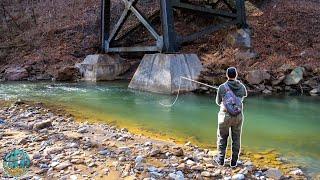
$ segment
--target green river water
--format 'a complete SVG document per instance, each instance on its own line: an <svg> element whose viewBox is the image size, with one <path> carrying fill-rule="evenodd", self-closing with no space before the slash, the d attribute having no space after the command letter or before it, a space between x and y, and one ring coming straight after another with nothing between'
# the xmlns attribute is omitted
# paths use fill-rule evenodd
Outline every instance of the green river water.
<svg viewBox="0 0 320 180"><path fill-rule="evenodd" d="M4 83L0 84L0 99L13 100L18 99L47 102L57 105L61 105L71 109L77 109L93 119L114 123L123 127L138 129L156 134L182 139L187 141L192 140L210 146L215 145L216 138L217 118L218 107L214 102L214 97L189 94L181 95L178 100L175 106L170 108L161 106L160 103L169 104L173 101L174 96L161 95L157 94L135 91L127 89L127 83L122 82L106 83L54 83L49 82L39 83L20 83ZM242 136L242 143L244 148L255 151L274 149L287 159L292 162L306 168L307 171L312 174L320 172L320 118L319 114L320 102L320 97L294 96L271 96L266 97L260 96L248 97L245 102L245 119Z"/></svg>

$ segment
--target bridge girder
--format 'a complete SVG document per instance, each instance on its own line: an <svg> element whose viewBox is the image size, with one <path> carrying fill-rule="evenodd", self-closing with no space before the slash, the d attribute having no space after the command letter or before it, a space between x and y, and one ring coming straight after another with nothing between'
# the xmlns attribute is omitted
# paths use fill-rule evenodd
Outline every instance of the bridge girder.
<svg viewBox="0 0 320 180"><path fill-rule="evenodd" d="M111 12L110 10L111 6L110 0L101 0L101 48L105 53L112 52L151 52L174 53L179 51L179 47L185 43L193 41L200 38L205 35L212 33L221 29L236 25L240 27L245 27L247 26L244 0L218 0L210 7L191 4L184 0L160 0L160 13L147 17L141 12L135 6L139 0L120 0L124 3L125 7L117 23L112 28L110 24ZM198 12L212 15L216 17L221 17L225 22L218 24L210 25L197 32L184 36L177 35L177 34L174 28L174 24L173 9L181 9L193 12ZM122 29L125 22L131 14L135 15L139 21L139 26L143 26L148 30L155 40L156 43L152 46L115 46L119 40L123 39L139 28L135 27L117 39L116 37L121 29ZM154 27L151 24L151 19L158 15L160 17L162 34L156 31ZM219 3L224 3L229 9L229 11L216 9L214 6ZM235 5L235 9L231 4L230 1Z"/></svg>

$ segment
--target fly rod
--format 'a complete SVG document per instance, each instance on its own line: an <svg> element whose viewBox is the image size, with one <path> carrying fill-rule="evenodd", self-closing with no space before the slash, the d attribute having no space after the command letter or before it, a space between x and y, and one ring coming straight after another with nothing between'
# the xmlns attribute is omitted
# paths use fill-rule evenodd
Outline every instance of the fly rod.
<svg viewBox="0 0 320 180"><path fill-rule="evenodd" d="M175 99L172 104L164 104L160 102L159 104L165 107L170 107L174 106L178 99L180 93L181 83L181 79L188 80L192 82L200 84L214 89L218 89L218 87L209 85L192 79L186 77L180 76L179 81L179 86L177 94Z"/></svg>

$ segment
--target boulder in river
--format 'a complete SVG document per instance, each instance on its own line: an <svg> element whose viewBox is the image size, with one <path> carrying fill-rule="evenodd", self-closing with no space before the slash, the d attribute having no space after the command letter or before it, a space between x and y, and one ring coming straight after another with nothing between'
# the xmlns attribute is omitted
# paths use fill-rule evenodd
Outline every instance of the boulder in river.
<svg viewBox="0 0 320 180"><path fill-rule="evenodd" d="M269 73L265 70L252 70L254 71L250 71L247 73L246 80L251 84L259 84L264 81L266 80L270 80L271 77Z"/></svg>
<svg viewBox="0 0 320 180"><path fill-rule="evenodd" d="M28 73L27 69L20 67L9 67L11 68L7 68L4 73L4 79L9 81L13 81L26 80L28 78L29 74L29 71Z"/></svg>
<svg viewBox="0 0 320 180"><path fill-rule="evenodd" d="M299 67L295 68L294 70L292 70L290 74L288 74L284 80L284 83L287 85L295 85L297 84L303 79L304 69L303 67Z"/></svg>
<svg viewBox="0 0 320 180"><path fill-rule="evenodd" d="M82 63L80 63L76 64L76 67L80 69L79 70L84 80L91 81L96 81L113 80L117 79L118 76L128 71L131 66L129 62L119 56L113 56L105 54L95 54L93 55L88 55Z"/></svg>

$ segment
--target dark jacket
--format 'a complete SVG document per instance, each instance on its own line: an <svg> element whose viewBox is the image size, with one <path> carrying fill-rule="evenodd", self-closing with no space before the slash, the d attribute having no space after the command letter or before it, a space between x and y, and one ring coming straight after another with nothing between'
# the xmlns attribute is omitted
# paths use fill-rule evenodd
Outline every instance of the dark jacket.
<svg viewBox="0 0 320 180"><path fill-rule="evenodd" d="M216 101L217 105L221 106L222 99L224 96L226 92L224 85L225 83L227 83L229 87L237 97L241 98L243 100L246 96L247 98L247 91L245 87L240 81L236 80L229 80L224 83L224 84L220 85L217 92Z"/></svg>

